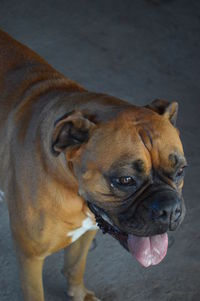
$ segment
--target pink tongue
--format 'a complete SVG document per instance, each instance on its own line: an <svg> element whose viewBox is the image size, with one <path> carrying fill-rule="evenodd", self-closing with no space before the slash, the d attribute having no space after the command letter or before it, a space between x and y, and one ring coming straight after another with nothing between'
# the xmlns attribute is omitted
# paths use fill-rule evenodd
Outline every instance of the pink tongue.
<svg viewBox="0 0 200 301"><path fill-rule="evenodd" d="M165 234L152 236L150 237L139 237L132 235L128 235L128 244L129 250L133 256L135 256L138 261L144 266L146 267L160 263L165 256L167 252L168 246L168 236L166 232Z"/></svg>

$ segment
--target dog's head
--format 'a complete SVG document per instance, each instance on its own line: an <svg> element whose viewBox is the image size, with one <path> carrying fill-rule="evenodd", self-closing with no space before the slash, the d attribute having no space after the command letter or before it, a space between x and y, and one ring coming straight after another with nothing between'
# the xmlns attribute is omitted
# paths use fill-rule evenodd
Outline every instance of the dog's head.
<svg viewBox="0 0 200 301"><path fill-rule="evenodd" d="M168 243L167 231L174 231L183 220L185 213L185 208L182 196L182 191L186 161L178 131L175 126L178 105L174 102L170 103L161 100L157 100L145 107L136 107L130 106L123 110L113 118L104 122L96 123L83 116L82 112L74 112L61 119L56 126L53 139L53 150L58 153L64 151L71 169L78 181L79 193L88 203L89 207L96 217L97 222L104 232L108 232L135 256L142 265L147 266L159 263L166 255Z"/></svg>

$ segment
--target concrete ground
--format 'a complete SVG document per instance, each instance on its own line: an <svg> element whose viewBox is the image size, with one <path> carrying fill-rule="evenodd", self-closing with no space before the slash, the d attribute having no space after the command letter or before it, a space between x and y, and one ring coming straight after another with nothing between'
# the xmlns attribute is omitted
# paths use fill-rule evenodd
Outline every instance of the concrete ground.
<svg viewBox="0 0 200 301"><path fill-rule="evenodd" d="M185 182L184 194L187 207L187 215L180 229L170 235L170 246L167 257L160 265L146 269L142 268L113 238L98 233L96 240L96 244L89 254L85 281L89 288L94 289L99 297L105 301L200 301L200 185L199 181L200 175L200 32L200 2L193 0L127 0L123 1L115 0L73 0L26 0L22 1L6 0L0 0L0 26L17 39L31 47L45 58L60 71L93 91L105 92L127 100L138 105L142 105L158 97L170 100L178 100L180 105L178 125L181 131L181 135L189 165ZM0 301L18 301L22 300L19 283L17 269L9 227L8 215L5 203L0 203ZM46 300L51 301L67 300L65 289L65 281L60 272L62 265L62 251L47 259L44 272L44 281Z"/></svg>

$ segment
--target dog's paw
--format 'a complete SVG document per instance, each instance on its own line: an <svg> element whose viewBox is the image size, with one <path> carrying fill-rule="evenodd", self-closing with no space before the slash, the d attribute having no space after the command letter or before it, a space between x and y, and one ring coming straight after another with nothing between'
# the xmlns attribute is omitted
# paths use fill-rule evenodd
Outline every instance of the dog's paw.
<svg viewBox="0 0 200 301"><path fill-rule="evenodd" d="M86 290L87 292L85 296L84 301L101 301L101 300L97 298L93 292L91 291Z"/></svg>
<svg viewBox="0 0 200 301"><path fill-rule="evenodd" d="M101 300L97 298L93 292L88 290L82 285L76 286L78 285L71 287L68 291L68 295L70 299L70 301L101 301Z"/></svg>

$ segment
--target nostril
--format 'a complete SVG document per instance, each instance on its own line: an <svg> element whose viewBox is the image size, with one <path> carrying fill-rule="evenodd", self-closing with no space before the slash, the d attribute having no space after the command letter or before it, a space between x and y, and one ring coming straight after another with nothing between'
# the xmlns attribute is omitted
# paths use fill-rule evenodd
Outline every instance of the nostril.
<svg viewBox="0 0 200 301"><path fill-rule="evenodd" d="M181 209L178 207L177 207L174 212L174 218L171 219L176 222L180 217L181 215Z"/></svg>
<svg viewBox="0 0 200 301"><path fill-rule="evenodd" d="M166 217L167 215L167 213L164 209L163 211L159 211L158 213L158 217L162 218L160 217Z"/></svg>
<svg viewBox="0 0 200 301"><path fill-rule="evenodd" d="M179 208L178 207L175 211L175 213L176 215L180 215L181 212Z"/></svg>
<svg viewBox="0 0 200 301"><path fill-rule="evenodd" d="M164 221L168 220L169 218L169 212L166 210L154 210L153 213L153 217L155 220Z"/></svg>
<svg viewBox="0 0 200 301"><path fill-rule="evenodd" d="M160 206L156 203L155 202L151 208L151 218L156 222L158 222L162 224L166 224L177 223L180 218L182 214L182 209L180 204L179 203L172 202L170 203L160 204Z"/></svg>

